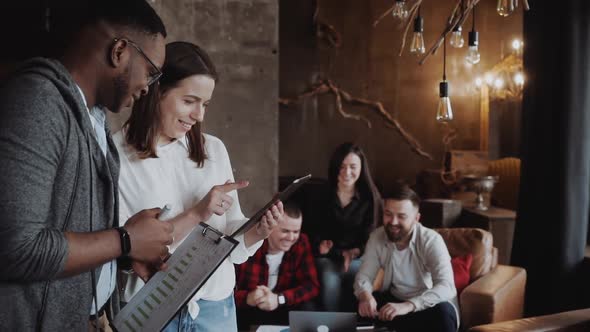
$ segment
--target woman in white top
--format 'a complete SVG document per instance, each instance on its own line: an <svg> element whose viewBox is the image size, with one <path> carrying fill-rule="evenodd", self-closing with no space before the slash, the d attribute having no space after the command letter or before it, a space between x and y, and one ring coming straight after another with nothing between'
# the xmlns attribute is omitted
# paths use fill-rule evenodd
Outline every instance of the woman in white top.
<svg viewBox="0 0 590 332"><path fill-rule="evenodd" d="M174 242L171 247L172 252L199 222L205 221L211 226L227 234L231 234L247 220L241 211L236 190L249 185L246 181L235 182L228 154L223 142L215 137L201 132L201 125L218 77L214 66L206 53L196 45L184 42L174 42L166 45L166 60L163 66L160 81L134 105L131 116L121 131L114 135L121 163L121 170L119 184L121 221L141 210L170 204L172 209L170 222L174 225ZM234 263L239 265L255 252L272 230L283 211L280 201L269 210L258 225L236 239L241 242L177 317L170 322L164 331L237 331L233 290L235 283ZM127 283L124 299L127 303L143 285L143 280L133 275ZM134 266L134 270L144 277L146 268L141 266Z"/></svg>

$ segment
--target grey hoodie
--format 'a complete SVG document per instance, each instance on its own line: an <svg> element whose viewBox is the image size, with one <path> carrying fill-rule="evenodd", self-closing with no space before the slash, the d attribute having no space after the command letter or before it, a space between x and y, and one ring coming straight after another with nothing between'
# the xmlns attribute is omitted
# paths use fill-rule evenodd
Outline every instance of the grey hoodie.
<svg viewBox="0 0 590 332"><path fill-rule="evenodd" d="M38 58L28 61L14 76L3 82L0 88L0 329L4 331L87 331L92 298L91 272L87 272L72 277L57 279L58 274L63 271L68 251L64 231L87 232L118 226L118 207L117 186L119 170L118 155L107 128L109 151L106 161L102 154L81 96L70 74L62 64L55 60ZM101 272L97 268L96 277Z"/></svg>

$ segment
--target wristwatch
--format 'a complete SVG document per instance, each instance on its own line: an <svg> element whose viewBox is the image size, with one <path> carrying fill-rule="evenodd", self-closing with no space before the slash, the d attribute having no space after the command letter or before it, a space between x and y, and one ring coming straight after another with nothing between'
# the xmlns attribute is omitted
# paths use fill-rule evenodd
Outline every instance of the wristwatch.
<svg viewBox="0 0 590 332"><path fill-rule="evenodd" d="M282 294L278 294L278 305L281 306L286 304L286 300L284 295Z"/></svg>
<svg viewBox="0 0 590 332"><path fill-rule="evenodd" d="M124 257L122 258L128 257L131 250L131 244L130 237L128 233L124 227L116 227L118 228L114 228L119 232L120 237L121 251L122 252L120 257Z"/></svg>

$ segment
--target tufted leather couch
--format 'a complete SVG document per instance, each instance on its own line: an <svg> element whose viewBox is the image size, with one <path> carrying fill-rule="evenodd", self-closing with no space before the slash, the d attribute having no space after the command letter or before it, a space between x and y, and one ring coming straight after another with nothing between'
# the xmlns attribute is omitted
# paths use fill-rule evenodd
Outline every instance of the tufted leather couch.
<svg viewBox="0 0 590 332"><path fill-rule="evenodd" d="M523 268L497 264L497 249L493 247L493 239L491 233L481 229L473 228L442 228L436 229L444 239L452 257L465 255L470 253L474 256L470 272L470 283L459 296L459 300L461 316L461 331L477 325L486 324L522 318L523 314L525 285L526 281L526 272ZM374 289L379 289L382 282L382 270L374 282Z"/></svg>

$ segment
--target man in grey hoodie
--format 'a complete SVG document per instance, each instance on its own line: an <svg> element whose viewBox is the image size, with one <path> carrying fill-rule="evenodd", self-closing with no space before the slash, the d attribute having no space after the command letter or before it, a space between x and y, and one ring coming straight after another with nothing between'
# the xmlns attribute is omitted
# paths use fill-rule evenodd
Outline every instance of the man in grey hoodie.
<svg viewBox="0 0 590 332"><path fill-rule="evenodd" d="M91 0L85 2L83 13L72 13L82 17L84 22L58 60L38 58L28 61L10 78L0 84L0 328L7 331L88 331L89 323L104 319L104 307L109 314L118 309L115 295L116 258L130 258L136 271L146 277L149 270L166 268L163 262L168 253L166 245L172 243L172 226L157 219L159 209L144 210L131 218L122 229L118 217L118 190L119 160L105 120L104 108L116 112L126 106L130 106L157 81L165 55L164 40L166 33L163 23L153 9L143 0Z"/></svg>

